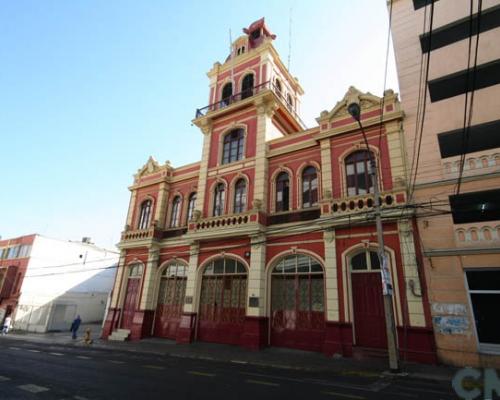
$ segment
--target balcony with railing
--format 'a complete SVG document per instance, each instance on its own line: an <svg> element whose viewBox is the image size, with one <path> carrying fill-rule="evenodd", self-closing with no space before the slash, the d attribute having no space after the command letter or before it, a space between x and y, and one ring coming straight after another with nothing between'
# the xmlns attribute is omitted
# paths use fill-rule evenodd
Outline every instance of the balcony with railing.
<svg viewBox="0 0 500 400"><path fill-rule="evenodd" d="M225 234L237 231L240 232L258 230L260 225L266 225L266 216L260 210L251 210L243 213L209 217L191 221L189 225L188 235L204 235L207 233L211 235Z"/></svg>
<svg viewBox="0 0 500 400"><path fill-rule="evenodd" d="M323 216L330 215L334 215L339 217L344 216L352 217L358 215L366 215L367 212L374 210L375 206L374 195L372 193L362 195L345 197L331 200L325 203L322 209ZM401 208L406 202L406 195L405 191L384 191L379 195L381 210L396 210Z"/></svg>
<svg viewBox="0 0 500 400"><path fill-rule="evenodd" d="M247 89L240 92L224 98L216 102L202 108L196 109L195 118L196 119L206 116L210 113L224 109L232 105L243 101L266 91L270 91L274 94L293 117L299 122L302 127L306 127L304 123L301 119L296 110L296 106L286 98L284 92L278 87L270 81L268 81Z"/></svg>
<svg viewBox="0 0 500 400"><path fill-rule="evenodd" d="M121 241L124 242L139 241L141 240L156 239L160 240L162 238L163 232L162 230L153 225L148 228L144 229L138 229L132 230L127 228L122 232L121 237Z"/></svg>

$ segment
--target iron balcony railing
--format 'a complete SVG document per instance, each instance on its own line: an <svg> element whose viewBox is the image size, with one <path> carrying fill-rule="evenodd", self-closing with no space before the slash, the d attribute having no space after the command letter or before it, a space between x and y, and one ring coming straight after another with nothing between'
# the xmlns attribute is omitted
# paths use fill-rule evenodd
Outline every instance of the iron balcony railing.
<svg viewBox="0 0 500 400"><path fill-rule="evenodd" d="M274 94L278 97L283 104L301 125L301 126L305 128L305 124L297 113L295 106L286 99L283 91L270 81L268 81L261 84L232 95L222 99L221 100L204 107L196 110L195 118L199 118L207 115L207 113L223 109L230 105L258 94L266 90L272 90Z"/></svg>

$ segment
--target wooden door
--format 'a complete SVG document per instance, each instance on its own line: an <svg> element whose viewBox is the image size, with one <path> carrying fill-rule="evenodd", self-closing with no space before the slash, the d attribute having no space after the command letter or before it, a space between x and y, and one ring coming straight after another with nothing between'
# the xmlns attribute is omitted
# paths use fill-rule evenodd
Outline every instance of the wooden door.
<svg viewBox="0 0 500 400"><path fill-rule="evenodd" d="M198 339L203 341L233 344L240 344L241 336L243 331L246 312L247 284L247 275L232 275L204 276L202 282L198 329Z"/></svg>
<svg viewBox="0 0 500 400"><path fill-rule="evenodd" d="M155 323L154 332L155 336L163 337L171 339L176 339L184 304L187 277L172 277L170 278L161 278L157 308L155 318Z"/></svg>
<svg viewBox="0 0 500 400"><path fill-rule="evenodd" d="M121 326L124 329L131 329L133 321L134 314L136 310L138 297L139 295L140 279L136 278L129 278L128 280L126 294L124 304L122 321Z"/></svg>
<svg viewBox="0 0 500 400"><path fill-rule="evenodd" d="M356 345L361 347L378 348L387 348L387 342L383 298L380 272L365 272L361 273L352 273L352 293L353 303L354 325Z"/></svg>
<svg viewBox="0 0 500 400"><path fill-rule="evenodd" d="M272 275L271 300L271 345L281 347L287 347L311 351L322 351L325 332L324 293L324 285L323 274L305 274L289 275Z"/></svg>

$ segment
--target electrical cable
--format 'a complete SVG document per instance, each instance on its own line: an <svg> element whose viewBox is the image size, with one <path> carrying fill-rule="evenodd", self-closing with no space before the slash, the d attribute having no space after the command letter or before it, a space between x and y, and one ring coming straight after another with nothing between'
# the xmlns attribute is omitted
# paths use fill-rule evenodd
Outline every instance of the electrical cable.
<svg viewBox="0 0 500 400"><path fill-rule="evenodd" d="M430 60L432 51L428 51L426 60L425 83L425 93L423 99L423 103L422 114L419 133L417 152L415 163L415 169L413 179L413 184L410 176L410 183L408 201L412 202L412 199L414 192L417 176L419 164L421 148L423 132L424 127L426 110L427 100L427 87L429 79ZM432 47L433 22L434 18L434 2L431 2L430 17L429 33L428 40L428 46L430 50Z"/></svg>
<svg viewBox="0 0 500 400"><path fill-rule="evenodd" d="M482 0L479 0L478 4L477 23L477 30L475 48L474 63L472 73L472 87L470 91L470 99L468 115L467 114L467 105L468 100L470 67L471 49L473 25L473 0L471 0L470 17L470 22L469 26L470 32L468 54L468 61L466 77L464 116L462 139L462 151L460 161L459 175L457 179L456 194L458 195L460 192L466 155L468 152L468 145L470 129L472 121L473 108L477 71L477 64L480 30L480 23L482 8Z"/></svg>

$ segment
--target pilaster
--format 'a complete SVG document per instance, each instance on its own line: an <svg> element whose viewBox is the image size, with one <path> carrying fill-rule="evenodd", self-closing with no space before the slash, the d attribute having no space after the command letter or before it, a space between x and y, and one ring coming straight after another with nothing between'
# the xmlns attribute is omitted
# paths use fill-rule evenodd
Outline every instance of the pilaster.
<svg viewBox="0 0 500 400"><path fill-rule="evenodd" d="M406 168L407 164L406 153L404 141L404 136L400 121L394 121L385 125L386 133L391 169L392 178L395 186L399 187L403 186L406 181L407 183L407 172Z"/></svg>
<svg viewBox="0 0 500 400"><path fill-rule="evenodd" d="M265 238L264 234L251 238L251 248L250 267L248 281L248 291L247 312L247 316L253 316L258 317L266 315L266 301L265 278L266 247L264 243Z"/></svg>
<svg viewBox="0 0 500 400"><path fill-rule="evenodd" d="M337 266L335 232L334 230L324 231L323 235L325 254L325 287L326 291L325 295L326 301L327 321L339 321L339 300L338 291Z"/></svg>
<svg viewBox="0 0 500 400"><path fill-rule="evenodd" d="M124 285L123 282L123 278L126 273L126 267L125 263L126 255L126 250L121 250L119 260L118 267L115 279L113 290L110 306L110 308L117 308L121 307L121 302L120 304L119 298L124 296L121 296L121 292Z"/></svg>
<svg viewBox="0 0 500 400"><path fill-rule="evenodd" d="M255 169L254 188L254 202L260 201L262 210L267 211L268 179L268 160L266 156L267 151L266 138L266 132L271 129L272 122L271 120L274 113L276 104L272 103L262 103L257 105L257 120L256 143Z"/></svg>
<svg viewBox="0 0 500 400"><path fill-rule="evenodd" d="M190 254L188 270L186 286L185 297L185 303L183 309L185 313L195 313L197 309L198 300L196 294L196 290L198 282L198 275L197 271L198 265L198 261L199 245L197 242L190 245Z"/></svg>
<svg viewBox="0 0 500 400"><path fill-rule="evenodd" d="M133 223L133 218L134 210L136 206L137 192L137 190L132 190L130 198L129 206L126 223L129 227L132 227Z"/></svg>
<svg viewBox="0 0 500 400"><path fill-rule="evenodd" d="M167 206L168 196L168 187L166 182L161 182L159 188L157 203L154 218L157 222L157 226L161 229L165 227L165 218Z"/></svg>
<svg viewBox="0 0 500 400"><path fill-rule="evenodd" d="M211 125L207 123L204 127L201 128L204 135L203 142L202 157L200 165L199 174L199 178L197 188L197 196L195 205L195 209L203 214L204 205L206 194L206 185L208 174L208 165L210 150L211 133L212 131Z"/></svg>
<svg viewBox="0 0 500 400"><path fill-rule="evenodd" d="M323 192L323 198L330 198L333 192L332 177L332 171L331 150L330 139L329 138L321 140L320 144L321 152L321 181Z"/></svg>
<svg viewBox="0 0 500 400"><path fill-rule="evenodd" d="M143 279L143 284L142 293L140 301L140 310L151 310L155 308L155 304L154 304L156 281L159 259L159 250L154 247L149 249L148 254L148 259L146 268Z"/></svg>
<svg viewBox="0 0 500 400"><path fill-rule="evenodd" d="M402 261L405 280L406 295L408 306L410 325L413 327L425 327L425 319L423 306L422 289L420 285L419 272L418 273L416 254L413 231L410 221L401 219L398 223L398 227Z"/></svg>

